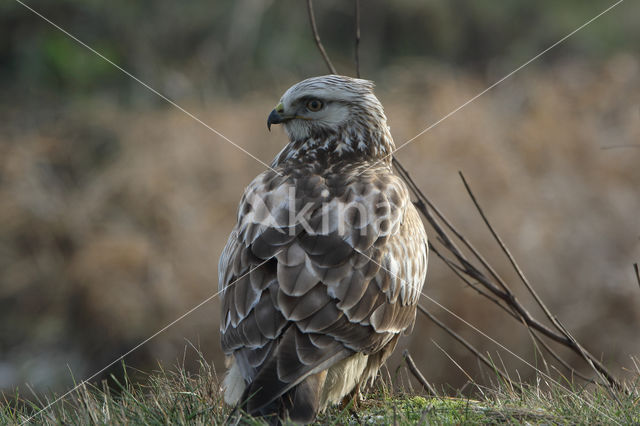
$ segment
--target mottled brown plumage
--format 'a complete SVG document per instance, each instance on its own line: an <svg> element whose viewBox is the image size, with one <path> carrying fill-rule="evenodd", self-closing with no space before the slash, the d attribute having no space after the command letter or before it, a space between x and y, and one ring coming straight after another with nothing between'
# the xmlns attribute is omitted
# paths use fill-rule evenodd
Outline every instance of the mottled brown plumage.
<svg viewBox="0 0 640 426"><path fill-rule="evenodd" d="M223 350L229 356L231 367L225 382L227 403L240 403L245 410L254 415L287 417L298 422L309 422L329 404L336 403L356 386L372 378L393 350L400 334L409 330L415 320L416 306L426 274L427 262L426 236L420 219L410 200L406 186L393 172L389 155L394 147L381 104L373 94L373 85L368 81L333 75L305 80L289 89L269 118L269 124L283 123L291 141L276 158L270 169L257 176L246 189L239 205L237 223L220 258L219 285L223 291L221 329Z"/></svg>

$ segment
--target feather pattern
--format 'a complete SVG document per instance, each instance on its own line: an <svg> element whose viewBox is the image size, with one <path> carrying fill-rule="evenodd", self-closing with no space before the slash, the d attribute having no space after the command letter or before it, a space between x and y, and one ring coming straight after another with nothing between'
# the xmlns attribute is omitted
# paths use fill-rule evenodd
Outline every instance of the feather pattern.
<svg viewBox="0 0 640 426"><path fill-rule="evenodd" d="M284 109L294 108L298 99L318 97L345 105L349 115L343 124L328 128L307 119L309 129L287 128L291 141L276 158L271 169L257 176L245 190L238 209L237 222L221 255L219 265L219 287L222 292L221 339L223 350L232 360L242 380L242 402L249 413L288 415L294 420L311 421L320 409L352 390L353 386L372 377L394 348L399 335L412 327L427 268L426 234L404 183L391 169L390 157L384 157L394 149L381 106L373 94L371 82L337 76L328 76L307 80L291 88L283 98ZM348 383L338 382L332 368L346 368L358 375ZM346 144L353 149L337 148Z"/></svg>

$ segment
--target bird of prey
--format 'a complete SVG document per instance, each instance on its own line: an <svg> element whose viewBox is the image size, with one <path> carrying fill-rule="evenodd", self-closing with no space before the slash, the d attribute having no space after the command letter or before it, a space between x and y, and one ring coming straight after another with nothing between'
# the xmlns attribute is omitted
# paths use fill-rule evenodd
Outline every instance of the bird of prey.
<svg viewBox="0 0 640 426"><path fill-rule="evenodd" d="M236 404L250 414L277 421L288 420L308 424L327 406L356 395L361 385L371 381L396 346L399 336L412 328L427 269L427 240L425 230L404 183L392 170L391 155L394 145L382 106L374 94L372 82L338 75L307 78L288 89L268 117L267 126L282 123L290 141L273 161L270 168L256 177L246 189L239 204L237 220L219 261L219 288L222 293L221 318L221 343L230 367L223 383L226 403Z"/></svg>

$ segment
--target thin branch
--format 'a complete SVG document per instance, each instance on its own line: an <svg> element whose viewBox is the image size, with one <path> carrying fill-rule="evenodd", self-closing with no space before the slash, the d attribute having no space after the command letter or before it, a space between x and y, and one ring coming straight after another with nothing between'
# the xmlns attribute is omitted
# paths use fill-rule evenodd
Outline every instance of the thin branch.
<svg viewBox="0 0 640 426"><path fill-rule="evenodd" d="M593 361L588 355L589 355L583 347L577 341L556 317L556 320L560 327L562 327L564 333L573 341L580 352L582 356L601 379L604 382L608 381L606 376L605 378L605 374L598 369ZM616 401L621 411L627 416L629 423L633 423L631 417L626 411L622 403L616 394L613 390L611 386L607 386L606 388L611 397Z"/></svg>
<svg viewBox="0 0 640 426"><path fill-rule="evenodd" d="M449 250L462 262L467 266L474 268L472 264L468 262L466 258L447 234L445 230L441 228L434 217L429 214L429 209L435 212L438 217L454 235L457 238L465 245L474 256L496 281L507 293L509 290L507 284L497 273L478 251L450 222L427 198L413 180L406 169L405 169L394 156L393 163L410 188L418 200L416 205L426 218L432 225L445 242L445 247ZM496 289L490 289L495 293Z"/></svg>
<svg viewBox="0 0 640 426"><path fill-rule="evenodd" d="M496 371L499 376L513 387L518 389L521 393L522 389L517 383L512 382L508 375L492 363L471 344L442 322L421 305L417 305L419 311L430 319L435 324L442 329L468 349L472 353L484 364L492 370Z"/></svg>
<svg viewBox="0 0 640 426"><path fill-rule="evenodd" d="M360 79L360 68L359 55L360 33L360 5L359 0L355 0L355 58L356 76Z"/></svg>
<svg viewBox="0 0 640 426"><path fill-rule="evenodd" d="M310 23L314 38L317 46L331 74L337 74L336 70L330 60L322 44L317 28L313 11L312 0L307 0L307 6Z"/></svg>
<svg viewBox="0 0 640 426"><path fill-rule="evenodd" d="M550 370L549 365L546 360L544 352L541 350L537 340L535 337L535 331L529 326L526 323L522 318L519 318L521 324L525 326L528 334L531 339L532 344L534 351L534 356L535 364L538 365L538 356L539 356L546 371L548 378L551 374Z"/></svg>
<svg viewBox="0 0 640 426"><path fill-rule="evenodd" d="M600 376L604 379L611 385L619 389L623 389L621 385L596 358L584 349L579 343L550 311L530 284L519 267L517 263L488 220L466 180L462 172L458 172L467 191L483 220L507 257L518 276L544 313L554 326L567 339L567 346L571 348L583 358L595 371Z"/></svg>
<svg viewBox="0 0 640 426"><path fill-rule="evenodd" d="M475 283L471 281L463 275L465 272L451 260L445 257L431 244L429 244L430 250L436 254L463 282L502 309L506 313L522 324L521 317L505 306L500 301L484 291ZM563 359L539 336L537 332L530 330L531 335L533 336L537 343L541 344L544 349L573 375L585 381L592 383L597 383L592 379L586 376L577 371L572 367Z"/></svg>
<svg viewBox="0 0 640 426"><path fill-rule="evenodd" d="M437 393L431 384L427 381L423 375L419 370L415 364L408 350L405 349L403 352L403 356L408 367L408 368L414 376L423 387L428 394L432 396L437 396Z"/></svg>
<svg viewBox="0 0 640 426"><path fill-rule="evenodd" d="M607 383L613 388L624 391L624 387L604 366L600 361L582 347L565 331L556 318L552 316L550 320L556 330L550 328L533 317L515 296L505 281L496 273L494 269L480 254L427 198L412 179L404 167L394 157L394 162L399 174L405 181L410 191L418 199L413 203L419 211L433 228L444 248L451 253L458 264L453 270L469 277L472 281L476 281L510 308L520 317L525 325L547 337L571 349L580 356L606 378ZM486 275L471 262L457 247L452 239L453 236L462 242L477 260L489 273L490 277ZM442 227L439 220L445 224L448 230ZM450 268L453 261L445 262ZM433 216L432 211L437 215L438 219Z"/></svg>
<svg viewBox="0 0 640 426"><path fill-rule="evenodd" d="M431 339L432 344L438 348L467 378L469 380L457 392L461 394L469 383L475 386L484 398L486 398L486 396L482 389L482 386L475 382L473 378L451 355L438 344L435 340Z"/></svg>
<svg viewBox="0 0 640 426"><path fill-rule="evenodd" d="M594 380L582 374L576 370L556 352L536 333L532 333L533 336L539 344L541 344L545 350L565 368L573 375L589 383L598 384Z"/></svg>
<svg viewBox="0 0 640 426"><path fill-rule="evenodd" d="M638 264L639 263L635 263L633 264L636 277L639 287L640 285L640 270Z"/></svg>
<svg viewBox="0 0 640 426"><path fill-rule="evenodd" d="M414 204L431 225L441 238L446 249L450 251L463 267L464 273L480 283L492 293L502 300L519 315L525 320L527 324L559 343L570 346L570 339L552 330L543 324L535 320L531 315L519 302L508 286L480 254L451 224L424 195L401 164L394 157L394 164L403 178L408 184L411 191L418 199ZM460 252L447 234L431 214L429 210L434 210L451 231L455 235L463 242L472 253L485 267L505 291L499 289Z"/></svg>
<svg viewBox="0 0 640 426"><path fill-rule="evenodd" d="M451 260L442 255L433 245L429 243L429 247L431 251L435 253L462 281L477 292L484 297L488 299L499 307L515 319L519 320L520 317L514 312L507 307L502 304L499 299L494 298L475 283L474 283L463 275L467 272L461 268L457 265Z"/></svg>
<svg viewBox="0 0 640 426"><path fill-rule="evenodd" d="M534 298L536 302L556 328L561 331L561 327L555 322L554 317L548 308L541 299L535 290L531 285L512 255L504 243L488 220L484 212L472 191L462 172L459 170L459 174L468 193L485 224L500 247L507 257L518 276L529 292Z"/></svg>

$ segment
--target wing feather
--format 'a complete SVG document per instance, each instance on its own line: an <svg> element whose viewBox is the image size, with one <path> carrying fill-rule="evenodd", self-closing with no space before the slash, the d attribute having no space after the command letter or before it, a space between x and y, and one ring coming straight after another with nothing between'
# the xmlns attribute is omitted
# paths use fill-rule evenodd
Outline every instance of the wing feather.
<svg viewBox="0 0 640 426"><path fill-rule="evenodd" d="M378 167L359 177L344 170L334 174L323 171L313 174L307 172L285 177L268 170L256 178L246 190L239 207L238 222L221 256L219 268L220 287L223 292L221 329L223 350L238 362L247 383L244 397L252 397L247 406L249 410L261 409L306 379L356 352L375 355L376 362L383 362L390 352L386 345L395 345L398 334L410 328L415 318L415 308L426 274L426 236L420 219L410 201L405 185L385 167ZM267 264L252 270L266 260Z"/></svg>
<svg viewBox="0 0 640 426"><path fill-rule="evenodd" d="M287 266L279 263L277 272L278 280L281 290L290 296L294 296L299 297L305 294L320 282L319 278L303 263L293 266Z"/></svg>

